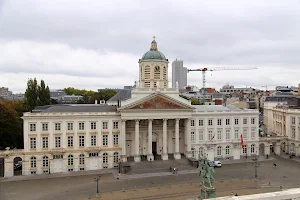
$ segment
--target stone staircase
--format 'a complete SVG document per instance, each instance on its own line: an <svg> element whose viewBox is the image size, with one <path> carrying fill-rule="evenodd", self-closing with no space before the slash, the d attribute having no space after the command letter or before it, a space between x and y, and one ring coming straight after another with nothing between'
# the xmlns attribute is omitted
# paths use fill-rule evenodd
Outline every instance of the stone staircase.
<svg viewBox="0 0 300 200"><path fill-rule="evenodd" d="M163 161L165 160L157 160L150 162L146 161L136 162L130 162L130 171L127 173L128 175L133 174L143 174L150 173L165 172L169 172L170 167L174 168L174 167L178 169L178 171L185 170L195 169L184 156L183 158L179 160L174 160L174 159Z"/></svg>

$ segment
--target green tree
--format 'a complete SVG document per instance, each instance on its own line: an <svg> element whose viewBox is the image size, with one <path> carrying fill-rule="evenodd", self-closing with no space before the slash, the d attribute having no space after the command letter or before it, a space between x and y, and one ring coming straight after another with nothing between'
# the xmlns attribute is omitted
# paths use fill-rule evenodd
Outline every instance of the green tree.
<svg viewBox="0 0 300 200"><path fill-rule="evenodd" d="M49 105L51 103L50 96L50 90L48 86L46 86L44 80L41 80L41 82L39 86L38 87L38 104L41 105Z"/></svg>
<svg viewBox="0 0 300 200"><path fill-rule="evenodd" d="M36 78L32 79L29 79L27 83L27 88L25 92L25 98L26 106L27 104L29 110L33 110L38 104L38 86Z"/></svg>
<svg viewBox="0 0 300 200"><path fill-rule="evenodd" d="M7 147L14 148L23 148L23 140L22 121L18 113L15 109L15 106L13 102L6 100L1 100L0 103L0 150L2 147L2 149Z"/></svg>
<svg viewBox="0 0 300 200"><path fill-rule="evenodd" d="M38 85L36 78L32 79L29 79L27 83L27 88L25 94L25 100L26 106L27 106L29 111L33 110L36 106L41 105L47 105L51 104L50 94L50 90L48 86L46 86L44 81L42 79L40 85Z"/></svg>
<svg viewBox="0 0 300 200"><path fill-rule="evenodd" d="M95 100L98 100L99 103L100 100L104 100L106 101L110 99L112 97L117 93L117 91L112 89L104 89L106 90L102 90L99 92L95 92L91 97L89 100L90 105L91 104L95 102Z"/></svg>

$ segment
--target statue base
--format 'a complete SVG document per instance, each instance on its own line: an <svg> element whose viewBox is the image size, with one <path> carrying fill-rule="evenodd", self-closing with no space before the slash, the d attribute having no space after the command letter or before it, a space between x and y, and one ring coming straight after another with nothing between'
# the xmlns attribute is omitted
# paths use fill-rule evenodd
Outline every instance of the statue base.
<svg viewBox="0 0 300 200"><path fill-rule="evenodd" d="M200 185L200 194L199 198L200 200L212 198L216 198L216 193L215 195L216 189L214 188L208 187L204 185Z"/></svg>

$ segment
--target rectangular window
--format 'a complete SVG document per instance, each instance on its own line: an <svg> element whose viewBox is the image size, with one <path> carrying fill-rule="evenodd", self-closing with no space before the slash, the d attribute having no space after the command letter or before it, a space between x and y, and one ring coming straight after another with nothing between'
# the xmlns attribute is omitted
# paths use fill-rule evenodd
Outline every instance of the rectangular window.
<svg viewBox="0 0 300 200"><path fill-rule="evenodd" d="M80 147L84 147L85 145L84 136L79 136L79 145Z"/></svg>
<svg viewBox="0 0 300 200"><path fill-rule="evenodd" d="M191 142L194 143L195 141L195 133L193 132L191 132Z"/></svg>
<svg viewBox="0 0 300 200"><path fill-rule="evenodd" d="M113 129L118 129L118 122L113 122Z"/></svg>
<svg viewBox="0 0 300 200"><path fill-rule="evenodd" d="M212 140L213 135L213 131L211 130L209 130L208 133L208 139L209 141Z"/></svg>
<svg viewBox="0 0 300 200"><path fill-rule="evenodd" d="M104 122L102 123L103 125L103 129L108 129L108 122Z"/></svg>
<svg viewBox="0 0 300 200"><path fill-rule="evenodd" d="M217 132L217 138L218 140L222 140L222 129L218 129Z"/></svg>
<svg viewBox="0 0 300 200"><path fill-rule="evenodd" d="M30 124L30 132L32 132L36 131L36 124Z"/></svg>
<svg viewBox="0 0 300 200"><path fill-rule="evenodd" d="M48 124L47 123L43 123L42 126L42 131L48 131Z"/></svg>
<svg viewBox="0 0 300 200"><path fill-rule="evenodd" d="M218 126L222 125L222 119L217 119L217 125L220 125Z"/></svg>
<svg viewBox="0 0 300 200"><path fill-rule="evenodd" d="M61 129L61 124L59 123L55 123L55 131L60 131Z"/></svg>
<svg viewBox="0 0 300 200"><path fill-rule="evenodd" d="M194 120L191 120L191 126L195 126Z"/></svg>
<svg viewBox="0 0 300 200"><path fill-rule="evenodd" d="M107 146L108 144L108 135L103 135L102 141L103 143L102 142L103 146Z"/></svg>
<svg viewBox="0 0 300 200"><path fill-rule="evenodd" d="M91 130L96 130L96 122L91 122Z"/></svg>
<svg viewBox="0 0 300 200"><path fill-rule="evenodd" d="M199 130L199 141L203 141L204 140L203 135L204 137L204 131L203 130Z"/></svg>
<svg viewBox="0 0 300 200"><path fill-rule="evenodd" d="M30 138L30 147L31 149L35 149L36 147L36 138Z"/></svg>
<svg viewBox="0 0 300 200"><path fill-rule="evenodd" d="M68 147L73 147L73 136L68 136Z"/></svg>
<svg viewBox="0 0 300 200"><path fill-rule="evenodd" d="M67 123L68 129L70 131L74 130L73 129L73 123Z"/></svg>
<svg viewBox="0 0 300 200"><path fill-rule="evenodd" d="M61 137L60 136L56 136L55 139L55 146L56 148L60 148L61 146Z"/></svg>
<svg viewBox="0 0 300 200"><path fill-rule="evenodd" d="M237 139L239 138L239 129L235 129L234 132L234 138Z"/></svg>
<svg viewBox="0 0 300 200"><path fill-rule="evenodd" d="M292 117L291 119L291 123L294 124L295 124L295 117Z"/></svg>
<svg viewBox="0 0 300 200"><path fill-rule="evenodd" d="M248 129L244 128L243 131L243 139L247 139L248 137Z"/></svg>
<svg viewBox="0 0 300 200"><path fill-rule="evenodd" d="M213 120L211 119L208 120L208 125L211 126L213 125Z"/></svg>
<svg viewBox="0 0 300 200"><path fill-rule="evenodd" d="M291 130L292 134L291 132L291 136L294 140L295 138L295 133L296 135L295 128L296 127L292 127Z"/></svg>
<svg viewBox="0 0 300 200"><path fill-rule="evenodd" d="M251 118L251 124L255 124L255 118Z"/></svg>
<svg viewBox="0 0 300 200"><path fill-rule="evenodd" d="M247 123L247 118L243 118L243 124L246 125Z"/></svg>
<svg viewBox="0 0 300 200"><path fill-rule="evenodd" d="M119 143L119 135L115 134L114 136L113 134L113 139L114 145L118 145Z"/></svg>
<svg viewBox="0 0 300 200"><path fill-rule="evenodd" d="M84 130L84 122L80 122L79 125L79 130Z"/></svg>
<svg viewBox="0 0 300 200"><path fill-rule="evenodd" d="M226 125L230 125L230 119L226 119Z"/></svg>
<svg viewBox="0 0 300 200"><path fill-rule="evenodd" d="M226 140L230 140L230 129L226 129Z"/></svg>
<svg viewBox="0 0 300 200"><path fill-rule="evenodd" d="M47 147L48 149L48 137L42 137L42 148L46 149Z"/></svg>
<svg viewBox="0 0 300 200"><path fill-rule="evenodd" d="M255 135L256 129L255 128L251 128L251 138L255 138L255 137L256 133Z"/></svg>
<svg viewBox="0 0 300 200"><path fill-rule="evenodd" d="M204 121L202 120L203 119L199 120L199 126L203 126L204 125Z"/></svg>
<svg viewBox="0 0 300 200"><path fill-rule="evenodd" d="M96 135L92 135L91 138L91 146L96 146Z"/></svg>
<svg viewBox="0 0 300 200"><path fill-rule="evenodd" d="M239 123L239 119L236 118L235 121L235 125L238 125Z"/></svg>

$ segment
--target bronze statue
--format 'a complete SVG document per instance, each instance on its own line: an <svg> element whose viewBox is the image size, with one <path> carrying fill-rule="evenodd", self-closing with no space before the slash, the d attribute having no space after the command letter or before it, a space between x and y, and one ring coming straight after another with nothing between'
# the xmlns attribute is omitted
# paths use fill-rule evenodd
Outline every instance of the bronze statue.
<svg viewBox="0 0 300 200"><path fill-rule="evenodd" d="M204 187L208 182L210 188L213 188L213 183L215 183L215 180L213 174L214 176L215 172L214 168L209 166L208 161L205 155L204 158L201 158L199 153L199 160L198 158L199 166L199 176L201 176L201 182Z"/></svg>

